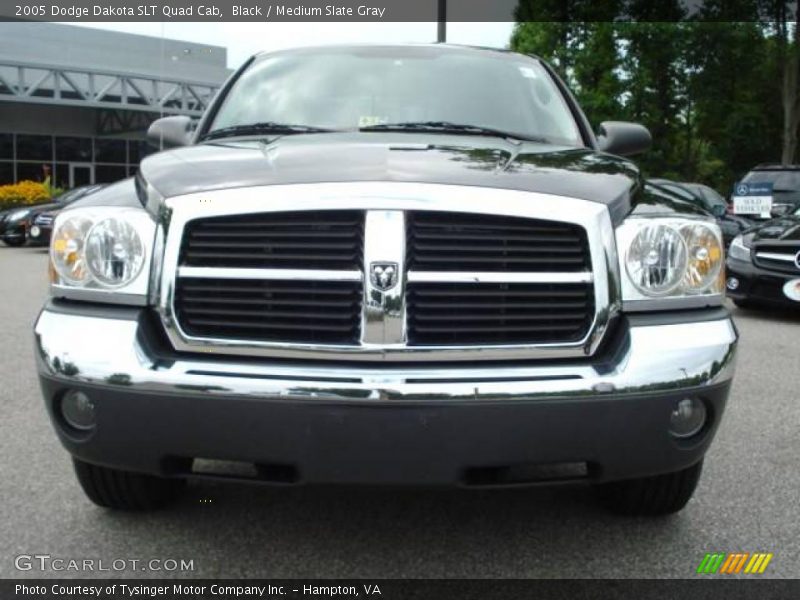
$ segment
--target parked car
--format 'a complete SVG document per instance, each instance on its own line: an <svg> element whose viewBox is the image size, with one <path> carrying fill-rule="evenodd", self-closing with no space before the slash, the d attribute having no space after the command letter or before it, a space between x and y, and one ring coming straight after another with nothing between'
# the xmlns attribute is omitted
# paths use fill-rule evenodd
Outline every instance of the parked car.
<svg viewBox="0 0 800 600"><path fill-rule="evenodd" d="M734 238L754 224L754 220L738 215L734 215L724 197L708 186L696 183L680 183L666 179L652 178L647 182L673 193L702 208L714 216L721 229L726 249Z"/></svg>
<svg viewBox="0 0 800 600"><path fill-rule="evenodd" d="M157 507L173 498L186 478L211 476L284 485L308 483L491 486L568 480L593 483L608 506L621 513L662 514L680 510L694 493L705 455L722 418L732 378L737 332L724 306L723 244L717 223L696 206L648 189L630 156L648 149L651 134L639 124L604 122L596 138L572 95L544 61L517 53L444 45L310 48L257 55L225 86L195 130L188 117L165 117L150 126L150 137L175 148L144 158L137 178L109 186L57 217L51 242L52 294L34 326L40 385L56 433L73 458L78 480L92 502L126 510Z"/></svg>
<svg viewBox="0 0 800 600"><path fill-rule="evenodd" d="M37 214L50 210L57 210L82 197L100 186L82 186L68 191L55 197L49 202L13 208L0 213L0 238L7 246L23 246L28 239L32 221Z"/></svg>
<svg viewBox="0 0 800 600"><path fill-rule="evenodd" d="M53 221L60 211L104 187L104 184L93 184L95 185L82 186L69 191L57 198L57 206L41 211L41 207L34 210L27 216L28 227L27 228L27 239L29 244L34 245L45 245L49 244L52 228Z"/></svg>
<svg viewBox="0 0 800 600"><path fill-rule="evenodd" d="M754 167L740 182L746 184L760 184L764 183L772 185L772 200L771 217L777 217L794 213L800 206L800 165L778 165L765 164ZM770 217L761 217L757 215L748 215L748 217L758 221L768 220Z"/></svg>
<svg viewBox="0 0 800 600"><path fill-rule="evenodd" d="M0 212L0 238L6 245L15 247L23 245L26 240L26 233L27 217L34 208L30 206L24 207L16 207Z"/></svg>
<svg viewBox="0 0 800 600"><path fill-rule="evenodd" d="M761 223L736 238L731 245L727 261L727 293L736 305L746 308L762 305L782 306L800 310L800 208L792 214Z"/></svg>

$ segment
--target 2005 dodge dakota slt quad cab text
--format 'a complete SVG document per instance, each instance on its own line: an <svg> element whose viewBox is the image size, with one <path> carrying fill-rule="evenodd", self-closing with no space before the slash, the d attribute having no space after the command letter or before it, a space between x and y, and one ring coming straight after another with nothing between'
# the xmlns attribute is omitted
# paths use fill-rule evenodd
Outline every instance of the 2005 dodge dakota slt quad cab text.
<svg viewBox="0 0 800 600"><path fill-rule="evenodd" d="M576 479L593 483L608 506L622 513L659 514L681 510L694 491L706 452L722 417L733 373L737 332L722 303L724 274L721 234L711 216L645 185L635 165L623 157L647 150L651 135L636 123L605 122L596 137L572 96L547 65L535 58L507 52L442 45L314 48L256 55L231 77L196 127L180 115L155 121L148 133L170 149L144 159L137 177L108 187L57 216L51 243L51 295L35 326L38 367L46 406L88 497L104 507L153 508L173 498L186 478L220 475L269 483L329 483L500 486Z"/></svg>

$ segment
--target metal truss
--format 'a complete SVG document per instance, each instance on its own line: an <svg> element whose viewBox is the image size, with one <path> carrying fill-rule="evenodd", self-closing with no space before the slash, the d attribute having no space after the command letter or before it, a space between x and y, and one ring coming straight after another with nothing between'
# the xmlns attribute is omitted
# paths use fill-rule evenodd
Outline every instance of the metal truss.
<svg viewBox="0 0 800 600"><path fill-rule="evenodd" d="M98 135L107 135L146 131L155 118L158 118L158 114L137 111L102 109L97 111L96 116L96 131Z"/></svg>
<svg viewBox="0 0 800 600"><path fill-rule="evenodd" d="M219 85L173 78L165 78L82 68L75 68L29 63L0 61L0 102L8 101L30 103L141 111L162 114L180 114L200 117L218 89Z"/></svg>

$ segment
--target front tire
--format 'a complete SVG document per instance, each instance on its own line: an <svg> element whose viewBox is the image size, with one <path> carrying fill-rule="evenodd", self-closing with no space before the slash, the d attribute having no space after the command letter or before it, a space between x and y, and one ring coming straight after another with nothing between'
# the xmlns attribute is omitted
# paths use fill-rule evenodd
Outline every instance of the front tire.
<svg viewBox="0 0 800 600"><path fill-rule="evenodd" d="M682 470L655 476L607 483L598 485L597 489L601 502L610 510L618 514L633 516L657 516L675 513L682 510L694 493L701 474L703 461Z"/></svg>
<svg viewBox="0 0 800 600"><path fill-rule="evenodd" d="M76 476L83 490L89 499L99 506L113 509L135 511L145 511L157 509L168 504L177 498L185 482L179 479L170 479L109 468L86 463L77 459L73 459Z"/></svg>

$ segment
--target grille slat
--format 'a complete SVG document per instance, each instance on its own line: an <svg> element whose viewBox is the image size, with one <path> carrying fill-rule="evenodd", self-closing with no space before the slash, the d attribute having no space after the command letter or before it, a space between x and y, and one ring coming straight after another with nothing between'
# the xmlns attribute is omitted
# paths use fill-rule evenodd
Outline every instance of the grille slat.
<svg viewBox="0 0 800 600"><path fill-rule="evenodd" d="M420 270L433 270L430 265L447 265L441 270L455 270L461 272L466 270L462 268L465 262L469 262L474 268L469 270L484 271L486 265L504 266L506 271L523 272L539 271L546 270L551 271L555 269L542 269L543 266L552 265L583 265L583 257L572 258L554 257L533 257L529 256L521 257L507 255L502 257L472 257L439 255L427 257L417 257L416 261ZM524 265L527 269L510 268ZM453 269L453 265L457 265L458 269ZM491 269L496 272L502 269Z"/></svg>
<svg viewBox="0 0 800 600"><path fill-rule="evenodd" d="M355 311L339 313L330 313L298 311L275 311L269 305L260 309L245 310L241 309L220 309L219 307L207 308L200 308L184 307L183 310L191 319L191 315L217 315L221 317L233 316L234 317L244 316L269 319L284 318L291 318L315 320L350 320L356 315Z"/></svg>
<svg viewBox="0 0 800 600"><path fill-rule="evenodd" d="M364 211L304 211L298 212L248 214L198 219L187 222L179 259L181 265L200 267L315 269L360 270L363 250Z"/></svg>
<svg viewBox="0 0 800 600"><path fill-rule="evenodd" d="M332 260L329 254L295 253L276 254L267 256L269 248L265 247L265 253L229 252L193 251L192 256L195 261L202 262L204 266L210 266L211 262L216 263L230 259L230 263L236 263L236 267L232 264L224 265L233 268L253 268L253 262L259 262L258 268L298 268L302 264L308 265L308 261L321 263ZM342 253L336 258L355 264L356 252ZM187 266L198 266L193 262L187 262ZM212 266L222 266L217 263Z"/></svg>
<svg viewBox="0 0 800 600"><path fill-rule="evenodd" d="M493 344L559 343L578 342L586 336L594 315L593 284L463 283L411 283L407 288L407 305L409 345L425 346Z"/></svg>
<svg viewBox="0 0 800 600"><path fill-rule="evenodd" d="M566 244L576 244L580 242L581 238L577 236L566 234L548 234L510 235L505 232L496 232L488 231L483 234L469 233L468 230L450 232L447 230L432 230L429 232L423 229L417 228L414 235L421 240L442 240L446 241L453 240L490 241L496 238L498 234L502 235L504 239L510 242L538 242L547 243L562 242Z"/></svg>
<svg viewBox="0 0 800 600"><path fill-rule="evenodd" d="M524 332L543 332L574 331L575 327L567 325L525 325L516 324L507 326L503 325L469 326L459 327L459 331L466 334L473 333L503 333L519 331ZM446 327L428 327L426 328L418 328L422 331L429 333L451 333L454 329Z"/></svg>
<svg viewBox="0 0 800 600"><path fill-rule="evenodd" d="M360 333L360 319L362 299L362 282L254 280L217 280L178 278L176 288L176 313L183 329L191 336L242 340L353 345L357 343Z"/></svg>
<svg viewBox="0 0 800 600"><path fill-rule="evenodd" d="M478 309L486 307L482 304L473 302L434 302L416 301L416 307L423 309L437 309L451 311L455 309ZM565 302L563 303L537 303L538 309L586 309L586 302ZM508 309L528 309L530 304L526 302L515 302L505 301L504 306Z"/></svg>
<svg viewBox="0 0 800 600"><path fill-rule="evenodd" d="M181 282L183 289L190 291L219 294L240 293L250 293L251 287L244 285L236 285L236 280L227 280L226 282L230 284L220 288L217 282L212 282L206 279L196 280L183 279ZM305 282L297 282L297 285L293 285L294 282L286 282L277 280L272 282L273 286L270 293L304 294L308 290L304 286ZM330 287L315 289L314 292L315 296L331 296L350 295L352 290ZM251 283L251 280L241 280L245 283ZM192 283L195 281L203 283Z"/></svg>
<svg viewBox="0 0 800 600"><path fill-rule="evenodd" d="M296 243L289 242L274 245L278 248L295 249L311 249L336 250L346 252L353 251L352 244L348 243L326 243L302 242ZM196 249L230 248L230 240L215 242L193 242L191 246ZM260 248L270 248L271 244L263 242L237 242L236 247L241 249Z"/></svg>
<svg viewBox="0 0 800 600"><path fill-rule="evenodd" d="M508 245L500 247L494 246L483 246L477 245L473 247L469 247L458 244L442 244L420 243L419 240L416 244L416 249L423 251L454 251L467 254L476 253L482 254L489 252L493 253L516 252L522 253L533 252L539 252L582 255L582 249L578 247L568 246L532 246Z"/></svg>
<svg viewBox="0 0 800 600"><path fill-rule="evenodd" d="M589 270L590 264L586 232L579 225L515 217L424 211L414 211L407 214L407 266L408 270L443 271L548 272L577 272Z"/></svg>
<svg viewBox="0 0 800 600"><path fill-rule="evenodd" d="M762 242L753 249L754 261L757 265L765 269L786 273L800 273L800 268L795 262L795 257L800 250L800 244L771 244ZM762 256L761 253L776 254L784 255L788 260L779 260L774 258Z"/></svg>
<svg viewBox="0 0 800 600"><path fill-rule="evenodd" d="M429 314L422 313L415 316L418 322L423 322L420 326L424 326L424 322L441 322L455 321L459 322L472 321L479 321L494 322L499 318L505 321L530 321L535 322L540 321L579 320L585 315L584 311L564 313L535 315L530 313L529 311L521 313L510 312L505 308L499 317L495 307L482 314L449 314L445 313ZM465 325L463 329L469 328L469 325Z"/></svg>
<svg viewBox="0 0 800 600"><path fill-rule="evenodd" d="M194 304L210 304L214 305L219 304L234 305L264 305L264 298L241 298L233 297L228 294L221 294L220 297L213 297L193 298L184 296L183 300L184 306L188 309ZM292 306L315 307L338 307L340 308L349 306L349 302L340 302L329 300L307 300L300 298L293 298L281 299L269 298L269 304L273 306Z"/></svg>
<svg viewBox="0 0 800 600"><path fill-rule="evenodd" d="M241 231L233 230L231 231L192 231L188 233L192 238L198 240L207 239L230 238L239 239L264 238L265 234L263 230L257 231ZM306 233L310 239L325 238L335 239L346 238L350 238L354 235L349 231L330 231L320 232L311 231ZM288 232L276 230L270 231L268 237L276 239L290 238L297 238L297 232L291 231Z"/></svg>
<svg viewBox="0 0 800 600"><path fill-rule="evenodd" d="M287 330L294 333L300 330L334 332L340 332L341 328L334 325L301 323L303 322L294 323L285 321L275 322L266 322L238 321L215 319L196 319L188 321L193 325L216 327L227 329L242 329Z"/></svg>

